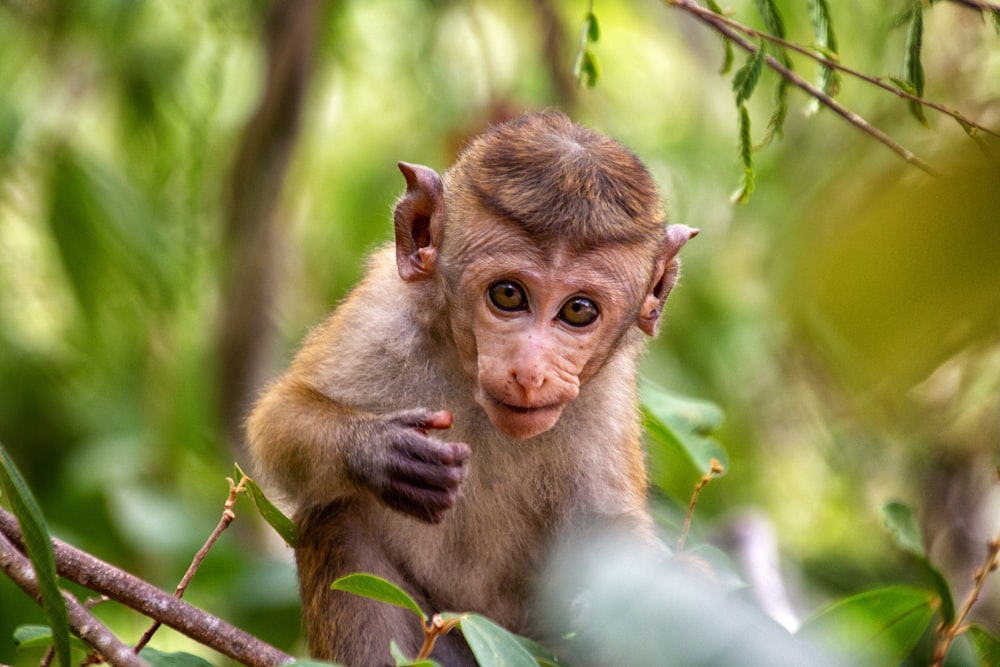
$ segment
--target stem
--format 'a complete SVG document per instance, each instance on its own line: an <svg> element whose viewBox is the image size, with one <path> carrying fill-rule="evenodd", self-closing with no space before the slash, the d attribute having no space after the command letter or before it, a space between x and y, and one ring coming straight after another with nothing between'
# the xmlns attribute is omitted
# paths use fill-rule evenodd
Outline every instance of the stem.
<svg viewBox="0 0 1000 667"><path fill-rule="evenodd" d="M765 59L767 65L790 83L801 89L853 125L885 145L907 162L931 175L936 175L931 166L856 113L848 109L813 85L803 79L769 54ZM691 0L666 0L667 4L683 9L711 27L750 54L756 53L758 49L744 38L740 33L728 24L724 18L702 7Z"/></svg>
<svg viewBox="0 0 1000 667"><path fill-rule="evenodd" d="M230 488L228 497L224 505L224 509L219 522L205 543L197 553L175 590L173 596L178 599L182 598L187 587L212 547L218 539L221 534L231 523L236 518L232 508L238 494L242 491L247 478L243 476L238 485L230 478L226 478ZM162 624L158 619L149 627L136 644L133 650L137 654L145 647Z"/></svg>
<svg viewBox="0 0 1000 667"><path fill-rule="evenodd" d="M713 457L710 462L710 468L708 472L704 474L696 485L687 511L681 533L678 539L677 550L682 552L692 523L694 510L698 502L701 492L712 480L716 475L721 474L724 470L720 462Z"/></svg>
<svg viewBox="0 0 1000 667"><path fill-rule="evenodd" d="M1000 566L1000 534L988 543L987 557L982 567L976 570L974 574L974 585L963 605L962 609L951 624L942 624L936 631L932 667L942 667L950 646L954 640L967 629L965 622L972 608L978 599L985 585L987 577Z"/></svg>
<svg viewBox="0 0 1000 667"><path fill-rule="evenodd" d="M449 632L461 622L459 617L443 620L440 615L435 614L429 622L422 622L422 627L424 634L424 642L415 660L417 662L427 659L430 655L436 642L437 638Z"/></svg>

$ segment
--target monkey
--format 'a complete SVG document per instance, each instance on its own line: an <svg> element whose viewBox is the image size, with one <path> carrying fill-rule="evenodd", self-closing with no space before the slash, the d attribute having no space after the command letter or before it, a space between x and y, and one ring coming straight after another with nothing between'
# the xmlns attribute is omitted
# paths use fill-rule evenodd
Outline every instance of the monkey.
<svg viewBox="0 0 1000 667"><path fill-rule="evenodd" d="M644 539L655 540L653 523L646 506L647 486L637 394L637 366L646 338L656 335L666 299L679 277L678 251L698 230L667 222L659 189L643 163L624 145L575 123L559 110L529 113L494 126L468 144L443 176L427 166L399 162L406 186L393 211L394 242L373 252L361 280L322 323L308 334L286 371L264 389L247 418L247 440L253 463L265 485L291 501L299 534L296 557L305 630L312 656L348 665L391 665L390 640L412 657L422 645L422 631L404 609L329 589L336 578L359 571L381 576L406 590L425 611L479 612L514 632L537 638L540 625L531 600L549 555L564 536L604 521L625 526ZM476 664L463 638L453 632L438 640L431 657L446 665Z"/></svg>

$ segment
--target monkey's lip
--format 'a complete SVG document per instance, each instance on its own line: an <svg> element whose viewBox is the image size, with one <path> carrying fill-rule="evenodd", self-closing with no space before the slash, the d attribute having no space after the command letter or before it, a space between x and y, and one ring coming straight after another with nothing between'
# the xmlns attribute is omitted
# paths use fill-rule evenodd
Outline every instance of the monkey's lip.
<svg viewBox="0 0 1000 667"><path fill-rule="evenodd" d="M493 399L495 405L502 408L513 412L517 414L533 414L561 408L563 403L554 403L537 406L520 406L506 403L497 399Z"/></svg>

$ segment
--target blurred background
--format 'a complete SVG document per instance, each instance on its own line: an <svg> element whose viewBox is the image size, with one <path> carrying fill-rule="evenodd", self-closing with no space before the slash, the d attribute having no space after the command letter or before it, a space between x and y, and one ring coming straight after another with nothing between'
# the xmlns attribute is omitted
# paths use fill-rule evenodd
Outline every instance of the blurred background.
<svg viewBox="0 0 1000 667"><path fill-rule="evenodd" d="M895 548L882 526L882 504L897 499L912 505L927 535L931 556L963 597L988 539L1000 529L1000 218L1000 175L995 144L982 148L949 117L928 110L926 127L910 116L905 101L848 77L838 98L933 165L941 176L932 179L828 111L807 115L808 98L793 90L784 139L756 153L757 189L746 206L729 203L743 173L737 157L737 114L718 36L663 1L595 2L602 35L592 47L602 70L595 89L578 88L571 71L587 3L579 0L382 0L290 3L273 16L270 3L2 0L0 9L0 438L26 476L57 536L171 591L220 516L234 460L245 465L238 420L262 382L281 370L303 334L329 311L361 275L365 253L391 238L390 210L403 185L395 161L420 162L444 171L470 134L521 111L554 107L632 147L659 181L672 219L703 231L684 251L684 276L644 364L645 376L677 393L719 404L727 418L717 437L729 454L729 471L704 491L697 512L699 535L738 535L748 516L774 539L795 614L805 616L828 600L884 583L921 581L919 568ZM288 550L276 543L248 503L240 500L237 520L208 557L185 598L281 647L301 654L296 587ZM926 96L988 127L1000 130L1000 36L978 13L941 1L926 12ZM863 3L830 0L843 63L877 76L901 73L906 34L890 24L907 2ZM0 577L0 663L36 664L40 652L16 653L10 637L16 625L42 622L42 614L8 579ZM701 473L681 460L656 476L665 493L684 505ZM756 141L762 139L772 107L773 76L766 73L750 105ZM806 2L779 2L791 39L813 42ZM130 641L143 632L145 620L103 604L99 613ZM975 612L995 633L1000 621L1000 591L995 580ZM733 0L734 18L760 27L751 1ZM154 647L198 649L161 629ZM815 64L796 58L797 71L813 81Z"/></svg>

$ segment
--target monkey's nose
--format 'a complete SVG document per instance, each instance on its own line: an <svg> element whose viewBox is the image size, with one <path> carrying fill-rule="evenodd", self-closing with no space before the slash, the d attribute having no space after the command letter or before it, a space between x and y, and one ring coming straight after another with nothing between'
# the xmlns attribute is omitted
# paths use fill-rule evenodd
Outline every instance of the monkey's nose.
<svg viewBox="0 0 1000 667"><path fill-rule="evenodd" d="M531 392L541 389L546 380L545 374L539 369L534 366L529 368L518 368L512 369L512 374L514 379L517 383L525 392L526 396Z"/></svg>

